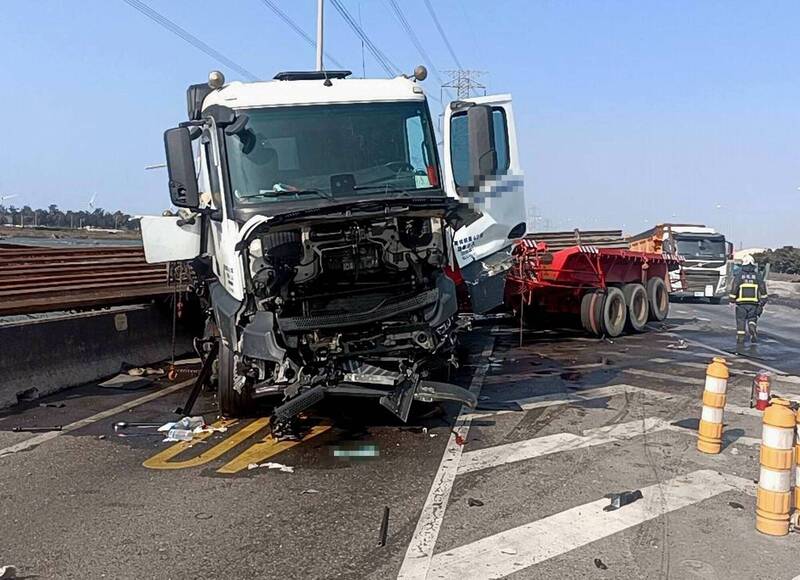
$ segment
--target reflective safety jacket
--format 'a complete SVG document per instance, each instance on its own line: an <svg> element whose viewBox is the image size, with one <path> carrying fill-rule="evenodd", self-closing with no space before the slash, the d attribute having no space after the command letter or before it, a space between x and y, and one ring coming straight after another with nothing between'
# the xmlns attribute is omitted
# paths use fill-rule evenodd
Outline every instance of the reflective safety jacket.
<svg viewBox="0 0 800 580"><path fill-rule="evenodd" d="M755 266L749 265L742 267L735 277L729 299L739 304L762 304L766 302L767 296L767 292L765 283L760 275L757 271Z"/></svg>

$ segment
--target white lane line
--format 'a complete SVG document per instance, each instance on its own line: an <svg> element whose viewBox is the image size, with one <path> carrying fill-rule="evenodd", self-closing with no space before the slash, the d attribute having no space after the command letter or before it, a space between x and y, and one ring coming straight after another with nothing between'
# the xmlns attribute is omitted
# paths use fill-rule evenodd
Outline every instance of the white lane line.
<svg viewBox="0 0 800 580"><path fill-rule="evenodd" d="M641 489L644 499L611 512L604 512L603 508L609 504L609 499L597 500L435 555L432 562L429 578L461 580L476 578L501 578L663 515L730 491L755 494L755 485L749 480L711 470L701 470Z"/></svg>
<svg viewBox="0 0 800 580"><path fill-rule="evenodd" d="M583 435L568 433L561 433L505 444L464 453L458 473L461 474L526 460L546 455L601 445L640 436L646 433L667 430L672 427L666 420L652 417L648 419L584 430Z"/></svg>
<svg viewBox="0 0 800 580"><path fill-rule="evenodd" d="M21 451L40 445L61 435L87 426L98 421L105 419L143 404L170 394L186 387L194 383L195 379L191 379L168 387L161 390L141 397L107 410L69 424L62 427L61 431L49 431L0 450L0 458Z"/></svg>
<svg viewBox="0 0 800 580"><path fill-rule="evenodd" d="M652 389L648 389L625 384L618 384L604 387L583 390L579 391L554 393L503 402L518 405L523 411L527 411L538 408L590 401L599 398L605 398L630 393L639 393L664 399L685 398L680 395L675 395ZM517 410L505 409L479 411L470 413L469 417L473 419L490 417L499 414L518 412Z"/></svg>
<svg viewBox="0 0 800 580"><path fill-rule="evenodd" d="M671 431L696 436L696 429L681 427L661 418L651 417L646 419L594 428L585 430L582 435L570 433L559 433L541 437L509 443L463 453L461 463L458 471L458 475L528 460L547 455L602 445L635 438L645 434L663 431ZM725 432L722 437L727 444L740 444L748 446L758 446L762 442L758 438L742 436L737 437Z"/></svg>
<svg viewBox="0 0 800 580"><path fill-rule="evenodd" d="M462 455L463 445L466 440L472 420L466 406L462 406L455 423L438 469L422 510L415 530L398 574L398 579L415 579L424 580L428 575L434 550ZM480 392L484 379L489 367L488 362L475 370L469 390L477 396ZM493 351L495 339L491 339L480 355L480 360L486 361Z"/></svg>

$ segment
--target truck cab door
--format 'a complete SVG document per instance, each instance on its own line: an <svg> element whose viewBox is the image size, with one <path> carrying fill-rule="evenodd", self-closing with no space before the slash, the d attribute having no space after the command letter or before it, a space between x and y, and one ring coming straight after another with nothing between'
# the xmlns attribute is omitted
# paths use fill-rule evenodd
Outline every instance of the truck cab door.
<svg viewBox="0 0 800 580"><path fill-rule="evenodd" d="M447 195L469 204L482 215L478 220L457 230L452 237L457 262L468 288L474 312L485 312L503 303L506 275L511 266L511 248L514 240L524 236L526 227L526 214L522 172L518 153L511 95L494 95L453 102L446 108L444 118L444 185Z"/></svg>

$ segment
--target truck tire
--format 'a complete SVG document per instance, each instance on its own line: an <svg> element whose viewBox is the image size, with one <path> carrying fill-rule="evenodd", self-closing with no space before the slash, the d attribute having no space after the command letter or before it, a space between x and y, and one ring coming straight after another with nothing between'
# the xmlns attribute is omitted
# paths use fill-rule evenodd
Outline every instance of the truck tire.
<svg viewBox="0 0 800 580"><path fill-rule="evenodd" d="M646 286L649 305L649 319L652 321L662 321L667 318L669 310L669 294L666 284L662 278L655 277L649 279Z"/></svg>
<svg viewBox="0 0 800 580"><path fill-rule="evenodd" d="M624 294L619 288L613 287L608 287L602 309L602 327L605 335L613 338L619 336L624 332L627 320L627 307Z"/></svg>
<svg viewBox="0 0 800 580"><path fill-rule="evenodd" d="M585 294L581 301L581 320L583 328L589 333L595 336L601 336L603 332L602 322L603 308L605 300L605 294L600 290L594 290Z"/></svg>
<svg viewBox="0 0 800 580"><path fill-rule="evenodd" d="M220 340L218 374L218 401L220 414L225 417L243 417L252 409L252 397L247 385L245 384L239 393L234 387L235 367L234 352Z"/></svg>
<svg viewBox="0 0 800 580"><path fill-rule="evenodd" d="M623 285L622 290L625 300L627 308L628 328L633 332L643 332L649 319L649 302L645 288L642 284L634 283Z"/></svg>

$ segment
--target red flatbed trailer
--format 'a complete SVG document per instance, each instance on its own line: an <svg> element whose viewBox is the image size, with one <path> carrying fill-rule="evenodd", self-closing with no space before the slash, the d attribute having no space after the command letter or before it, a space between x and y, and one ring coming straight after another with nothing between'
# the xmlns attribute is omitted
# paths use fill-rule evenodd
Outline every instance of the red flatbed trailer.
<svg viewBox="0 0 800 580"><path fill-rule="evenodd" d="M655 253L638 252L620 248L600 247L588 244L568 246L551 252L547 243L525 238L516 243L513 251L514 262L507 278L505 302L522 313L527 309L529 317L539 312L580 314L582 324L587 331L598 336L618 336L627 329L636 332L644 331L648 321L661 321L667 317L669 308L669 271L680 269L681 257Z"/></svg>

